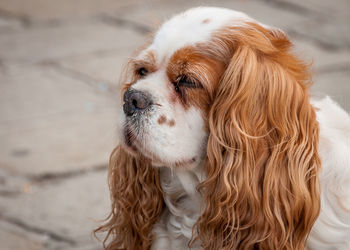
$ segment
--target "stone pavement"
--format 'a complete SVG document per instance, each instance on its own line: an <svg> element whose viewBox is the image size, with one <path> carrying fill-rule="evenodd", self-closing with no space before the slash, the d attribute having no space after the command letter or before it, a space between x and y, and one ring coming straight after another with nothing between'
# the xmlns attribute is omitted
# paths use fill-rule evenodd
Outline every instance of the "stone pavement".
<svg viewBox="0 0 350 250"><path fill-rule="evenodd" d="M314 96L320 97L328 93L350 112L350 4L349 0L310 0L304 1L282 0L238 0L234 1L166 0L58 0L0 0L0 250L79 249L101 249L101 244L90 235L92 231L108 213L109 201L106 178L106 167L109 154L116 142L116 105L115 86L123 63L144 40L147 35L165 19L173 14L190 7L201 5L211 5L227 7L242 11L267 24L279 27L287 32L295 44L297 53L304 59L314 61L315 81L313 88Z"/></svg>

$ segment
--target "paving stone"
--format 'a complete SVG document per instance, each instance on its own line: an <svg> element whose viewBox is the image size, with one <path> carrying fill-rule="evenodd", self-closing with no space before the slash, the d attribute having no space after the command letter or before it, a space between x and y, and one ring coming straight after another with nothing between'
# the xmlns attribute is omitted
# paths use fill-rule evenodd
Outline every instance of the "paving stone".
<svg viewBox="0 0 350 250"><path fill-rule="evenodd" d="M27 192L30 185L30 181L29 181L25 178L24 177L15 175L5 171L4 169L0 168L0 196L9 197L13 197L25 192Z"/></svg>
<svg viewBox="0 0 350 250"><path fill-rule="evenodd" d="M350 21L349 17L348 21L342 20L331 20L319 21L321 20L308 21L301 24L300 27L291 27L289 30L294 33L298 36L301 36L318 43L326 49L333 50L346 49L348 52L350 49L350 28L348 24Z"/></svg>
<svg viewBox="0 0 350 250"><path fill-rule="evenodd" d="M265 0L266 3L276 5L281 7L279 8L291 9L294 11L298 11L298 6L300 11L302 7L307 11L314 12L313 14L321 17L328 16L335 16L333 17L340 16L345 18L350 16L349 9L350 11L350 2L347 0L334 0L331 2L328 0L309 0L305 1L285 0Z"/></svg>
<svg viewBox="0 0 350 250"><path fill-rule="evenodd" d="M72 242L66 245L74 248L86 246L86 249L94 247L101 247L101 244L92 236L92 232L106 216L109 210L109 197L107 185L107 171L89 172L88 173L72 178L53 180L49 182L34 183L31 188L31 191L12 198L0 196L0 212L3 218L8 221L16 221L17 224L36 232L40 232L48 237L52 241L57 242L58 238L63 242ZM51 243L51 248L55 245Z"/></svg>
<svg viewBox="0 0 350 250"><path fill-rule="evenodd" d="M335 72L324 74L320 74L315 77L315 82L312 88L312 93L314 97L321 98L327 95L336 101L346 110L350 113L350 86L349 82L350 76L350 70L343 72Z"/></svg>
<svg viewBox="0 0 350 250"><path fill-rule="evenodd" d="M344 48L350 51L350 29L349 25L350 19L350 1L346 0L337 0L332 2L332 4L327 0L316 0L300 1L298 2L290 0L273 0L267 2L284 3L291 4L296 6L300 6L305 9L313 12L311 20L303 21L301 27L291 27L291 30L297 34L318 42L326 48L335 49Z"/></svg>
<svg viewBox="0 0 350 250"><path fill-rule="evenodd" d="M121 72L129 58L132 56L133 52L136 48L131 46L129 49L118 50L102 53L98 53L89 54L77 57L67 58L59 61L59 64L66 68L71 70L90 77L90 78L94 79L99 83L101 88L115 88L115 86L118 82Z"/></svg>
<svg viewBox="0 0 350 250"><path fill-rule="evenodd" d="M293 42L296 54L301 58L308 62L313 62L313 67L316 72L322 71L326 71L330 68L338 67L342 68L345 65L350 65L350 52L341 50L326 50L321 48L317 43L298 38L293 38L292 36L291 41Z"/></svg>
<svg viewBox="0 0 350 250"><path fill-rule="evenodd" d="M9 18L3 17L0 16L0 32L3 32L15 29L21 27L21 22L18 20L13 18Z"/></svg>
<svg viewBox="0 0 350 250"><path fill-rule="evenodd" d="M60 19L74 17L84 17L94 15L102 12L106 12L119 9L133 4L140 3L140 0L117 0L119 1L111 0L73 0L75 1L67 0L62 0L58 1L50 0L33 0L29 1L17 0L0 0L0 9L14 15L21 16L32 19L36 20L55 19Z"/></svg>
<svg viewBox="0 0 350 250"><path fill-rule="evenodd" d="M28 239L28 236L26 232L21 232L10 230L7 229L9 228L3 228L3 226L4 222L0 222L0 239L1 249L6 250L41 250L45 249L42 243L31 239Z"/></svg>
<svg viewBox="0 0 350 250"><path fill-rule="evenodd" d="M46 249L47 243L49 239L46 235L41 235L27 230L17 225L5 221L5 218L0 216L0 245L1 249L6 250L41 250Z"/></svg>
<svg viewBox="0 0 350 250"><path fill-rule="evenodd" d="M17 29L11 32L2 33L0 36L0 57L3 61L23 63L28 63L51 60L71 56L75 56L95 52L129 48L132 46L136 46L143 42L142 36L126 27L119 27L106 24L96 19L82 20L66 23L55 26L39 26L26 29Z"/></svg>
<svg viewBox="0 0 350 250"><path fill-rule="evenodd" d="M289 30L295 33L299 36L301 36L317 42L321 45L326 48L335 50L340 48L350 50L350 29L349 25L350 19L350 1L346 0L336 0L331 2L327 0L312 0L304 1L282 0L265 0L266 3L273 7L280 6L278 7L285 10L290 9L294 12L301 12L310 19L302 21L299 26L291 26Z"/></svg>
<svg viewBox="0 0 350 250"><path fill-rule="evenodd" d="M80 81L75 80L58 73L54 69L47 67L38 67L34 66L17 68L0 77L0 167L14 173L37 175L80 170L107 164L109 153L115 144L116 105L113 96L104 89L88 85Z"/></svg>

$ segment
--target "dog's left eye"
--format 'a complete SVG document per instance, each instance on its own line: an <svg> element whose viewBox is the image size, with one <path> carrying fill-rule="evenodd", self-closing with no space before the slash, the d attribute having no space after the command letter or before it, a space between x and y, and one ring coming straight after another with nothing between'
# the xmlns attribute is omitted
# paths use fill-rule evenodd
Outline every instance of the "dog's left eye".
<svg viewBox="0 0 350 250"><path fill-rule="evenodd" d="M194 88L198 87L198 85L194 80L189 78L186 76L179 76L176 81L176 84L181 87L181 86L189 88Z"/></svg>
<svg viewBox="0 0 350 250"><path fill-rule="evenodd" d="M137 68L136 72L138 76L143 77L147 75L148 74L148 70L146 68L142 67L138 69Z"/></svg>
<svg viewBox="0 0 350 250"><path fill-rule="evenodd" d="M202 85L198 82L196 80L184 75L179 75L173 83L174 85L175 91L181 94L183 93L181 89L184 88L202 88Z"/></svg>

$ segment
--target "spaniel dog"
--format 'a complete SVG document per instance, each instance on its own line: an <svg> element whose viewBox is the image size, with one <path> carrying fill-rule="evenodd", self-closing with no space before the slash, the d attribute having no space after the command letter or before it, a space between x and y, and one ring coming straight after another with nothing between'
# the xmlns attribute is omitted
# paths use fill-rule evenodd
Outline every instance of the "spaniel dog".
<svg viewBox="0 0 350 250"><path fill-rule="evenodd" d="M175 16L163 24L149 43L130 61L126 77L121 83L120 142L110 157L109 177L112 205L110 216L98 230L108 232L103 246L107 249L152 249L156 250L189 249L317 249L350 249L350 119L347 113L329 98L317 101L309 101L309 90L311 80L309 66L294 56L291 50L291 43L282 31L260 23L242 13L226 9L205 7L191 9Z"/></svg>

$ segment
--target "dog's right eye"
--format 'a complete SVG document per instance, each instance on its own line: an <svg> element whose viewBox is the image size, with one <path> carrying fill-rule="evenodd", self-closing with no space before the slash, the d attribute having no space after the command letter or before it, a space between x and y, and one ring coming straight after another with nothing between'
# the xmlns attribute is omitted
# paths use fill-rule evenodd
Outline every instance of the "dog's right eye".
<svg viewBox="0 0 350 250"><path fill-rule="evenodd" d="M137 68L136 72L138 76L142 77L146 76L148 72L146 68L142 67L138 69Z"/></svg>

